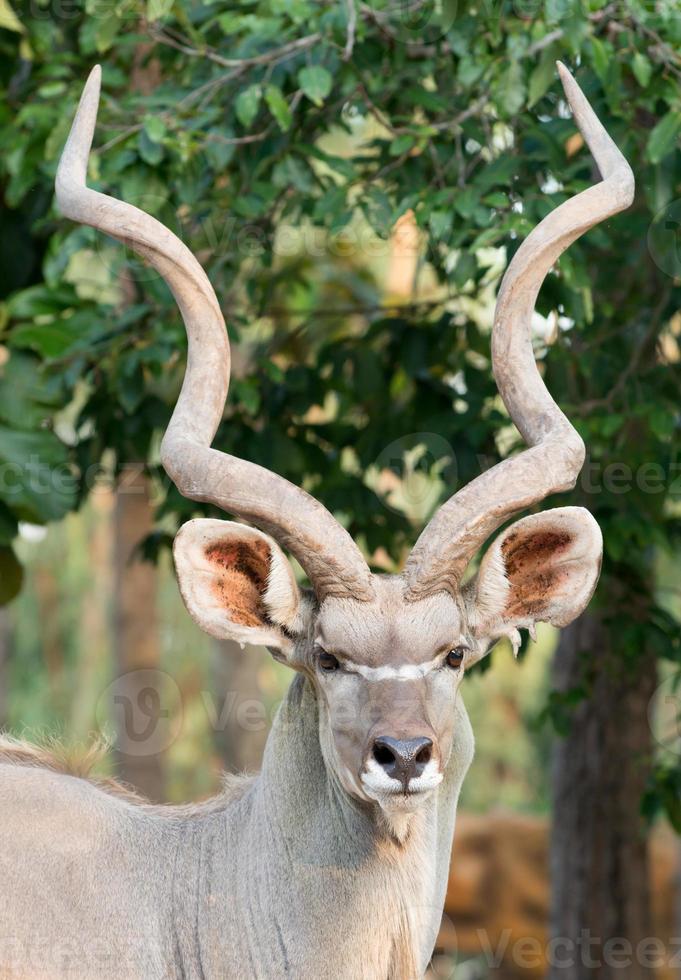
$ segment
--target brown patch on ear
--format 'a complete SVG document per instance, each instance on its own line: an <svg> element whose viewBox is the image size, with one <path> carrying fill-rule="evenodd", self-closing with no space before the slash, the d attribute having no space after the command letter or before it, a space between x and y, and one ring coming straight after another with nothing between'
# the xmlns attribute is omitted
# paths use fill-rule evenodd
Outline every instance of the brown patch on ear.
<svg viewBox="0 0 681 980"><path fill-rule="evenodd" d="M510 533L501 546L506 576L511 584L505 613L512 617L521 615L538 618L547 605L559 579L569 573L559 566L553 565L553 560L570 547L574 538L567 531L541 530L524 534L520 530Z"/></svg>
<svg viewBox="0 0 681 980"><path fill-rule="evenodd" d="M263 594L266 588L270 569L270 551L265 541L255 540L247 542L236 539L226 539L208 546L205 551L205 557L217 569L216 580L213 589L223 606L229 610L230 619L240 625L258 627L269 621L263 601Z"/></svg>

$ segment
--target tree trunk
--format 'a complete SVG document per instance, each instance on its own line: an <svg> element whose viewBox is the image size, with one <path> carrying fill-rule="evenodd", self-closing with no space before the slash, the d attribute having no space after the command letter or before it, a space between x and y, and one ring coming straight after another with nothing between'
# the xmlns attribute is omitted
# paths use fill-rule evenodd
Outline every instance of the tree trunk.
<svg viewBox="0 0 681 980"><path fill-rule="evenodd" d="M34 580L41 627L42 654L46 667L52 705L61 713L64 707L60 695L63 690L62 677L64 666L64 656L60 618L59 616L60 598L57 579L58 571L49 564L40 561L36 567Z"/></svg>
<svg viewBox="0 0 681 980"><path fill-rule="evenodd" d="M242 649L239 643L232 641L216 641L212 673L212 690L222 694L214 704L212 722L214 730L215 743L225 768L229 772L255 772L259 770L269 729L269 723L259 678L260 673L270 656L264 648L248 646Z"/></svg>
<svg viewBox="0 0 681 980"><path fill-rule="evenodd" d="M8 708L7 697L9 677L9 664L12 638L12 634L9 609L5 606L0 606L0 731L8 726Z"/></svg>
<svg viewBox="0 0 681 980"><path fill-rule="evenodd" d="M656 687L655 658L644 652L630 663L611 648L612 634L594 614L587 614L563 631L555 659L554 688L563 693L585 686L589 696L574 709L569 735L557 742L554 755L551 860L552 889L550 979L577 980L588 978L638 980L653 977L654 954L642 942L652 936L647 839L639 810L651 755L651 734L648 721L648 706Z"/></svg>
<svg viewBox="0 0 681 980"><path fill-rule="evenodd" d="M115 492L98 486L88 499L89 516L83 518L84 529L79 528L77 539L68 541L71 546L86 549L89 572L87 586L82 590L78 623L78 661L71 701L69 729L83 739L92 729L92 708L101 694L101 682L103 670L109 671L113 656L111 619L114 582L114 514L116 503Z"/></svg>
<svg viewBox="0 0 681 980"><path fill-rule="evenodd" d="M164 743L159 738L159 724L165 713L161 707L164 677L159 670L160 654L156 605L157 573L154 565L141 559L136 549L153 528L148 482L141 469L132 468L123 477L117 490L114 521L115 530L114 643L117 677L111 688L111 706L117 729L117 759L121 778L152 800L162 800L164 787L163 758Z"/></svg>

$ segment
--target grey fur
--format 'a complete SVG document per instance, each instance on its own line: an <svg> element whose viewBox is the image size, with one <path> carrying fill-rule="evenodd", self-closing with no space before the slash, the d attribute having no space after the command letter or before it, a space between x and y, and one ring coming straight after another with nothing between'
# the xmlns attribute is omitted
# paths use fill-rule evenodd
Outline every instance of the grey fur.
<svg viewBox="0 0 681 980"><path fill-rule="evenodd" d="M319 749L317 700L311 682L299 674L279 712L267 745L262 773L206 805L180 808L151 806L116 797L82 779L9 761L11 750L0 765L0 978L66 977L132 980L171 978L293 978L323 980L399 980L423 974L437 934L446 885L457 797L474 748L470 726L460 699L456 706L457 747L451 756L443 783L419 812L404 843L393 839L377 809L350 800L326 768Z"/></svg>

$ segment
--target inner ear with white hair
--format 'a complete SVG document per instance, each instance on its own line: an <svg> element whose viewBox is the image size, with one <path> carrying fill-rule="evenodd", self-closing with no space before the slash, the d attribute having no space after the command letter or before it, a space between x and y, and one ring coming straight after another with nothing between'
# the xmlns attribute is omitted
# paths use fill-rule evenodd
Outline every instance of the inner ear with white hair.
<svg viewBox="0 0 681 980"><path fill-rule="evenodd" d="M515 522L494 541L484 556L477 574L464 590L472 632L483 653L483 646L503 636L510 637L516 653L520 642L519 629L528 628L533 635L535 623L545 622L558 627L567 626L585 609L593 594L599 577L602 555L602 536L597 523L587 510L577 507L565 507L530 516Z"/></svg>
<svg viewBox="0 0 681 980"><path fill-rule="evenodd" d="M303 629L302 600L290 563L276 542L266 534L254 528L234 522L209 519L195 519L183 525L175 538L173 553L180 590L189 613L200 628L218 639L232 639L242 643L264 645L286 657L293 648L293 637Z"/></svg>

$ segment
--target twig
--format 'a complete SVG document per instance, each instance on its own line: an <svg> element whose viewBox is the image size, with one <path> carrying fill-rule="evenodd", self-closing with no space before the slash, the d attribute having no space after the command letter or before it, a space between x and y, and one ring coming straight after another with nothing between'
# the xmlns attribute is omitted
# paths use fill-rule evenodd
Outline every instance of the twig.
<svg viewBox="0 0 681 980"><path fill-rule="evenodd" d="M382 12L374 9L363 2L360 6L360 12L363 18L374 23L390 42L402 44L408 58L426 58L435 56L438 52L438 44L424 44L420 42L406 40L389 27L389 16ZM442 41L442 49L446 51L450 50L448 42ZM401 17L405 11L401 10Z"/></svg>
<svg viewBox="0 0 681 980"><path fill-rule="evenodd" d="M444 131L450 129L458 129L462 123L485 107L487 103L487 96L482 96L476 100L467 108L451 119L441 122L429 123L426 125L439 131Z"/></svg>
<svg viewBox="0 0 681 980"><path fill-rule="evenodd" d="M239 68L213 78L199 86L182 98L178 104L178 109L184 109L190 107L196 100L201 98L204 94L209 95L212 89L218 88L232 80L237 78L247 70L246 68Z"/></svg>
<svg viewBox="0 0 681 980"><path fill-rule="evenodd" d="M526 56L531 57L539 53L555 41L560 40L565 34L565 29L559 28L550 32L529 46ZM588 20L593 23L597 23L608 17L618 9L618 2L613 2L605 7L590 14Z"/></svg>
<svg viewBox="0 0 681 980"><path fill-rule="evenodd" d="M225 58L210 48L201 49L181 43L159 28L151 28L151 36L159 42L182 52L191 57L203 57L225 68L238 69L266 64L272 61L306 49L321 40L323 36L319 32L297 39L279 47L248 58L234 59Z"/></svg>
<svg viewBox="0 0 681 980"><path fill-rule="evenodd" d="M213 133L208 141L217 141L223 144L233 146L252 144L260 142L267 138L272 129L271 125L264 130L256 134L251 134L246 136L229 138ZM138 123L128 128L99 147L97 151L100 155L106 152L119 143L143 128L142 124Z"/></svg>
<svg viewBox="0 0 681 980"><path fill-rule="evenodd" d="M357 12L355 4L355 0L346 0L347 14L347 31L346 42L342 56L344 61L349 61L352 56L354 47L357 21Z"/></svg>
<svg viewBox="0 0 681 980"><path fill-rule="evenodd" d="M555 41L561 39L564 35L564 30L559 28L546 34L545 36L531 44L527 50L527 57L531 58L543 50Z"/></svg>
<svg viewBox="0 0 681 980"><path fill-rule="evenodd" d="M293 42L267 53L267 58L263 55L248 59L242 59L237 66L224 74L211 79L191 92L178 103L178 107L185 108L189 107L198 99L205 96L201 104L202 108L217 89L240 77L249 68L257 65L268 64L271 68L291 55L303 49L303 47L292 49ZM318 37L322 35L312 35L304 39L306 43L305 48L311 43L310 38Z"/></svg>
<svg viewBox="0 0 681 980"><path fill-rule="evenodd" d="M466 167L462 143L461 133L457 132L455 135L455 139L454 143L455 147L455 157L457 165L457 184L462 190L465 186L466 180Z"/></svg>
<svg viewBox="0 0 681 980"><path fill-rule="evenodd" d="M335 317L357 315L370 315L376 313L403 313L416 312L434 309L445 305L452 300L452 296L448 295L435 300L412 301L408 303L386 303L369 306L355 306L321 309L316 310L308 315L308 320L312 321L320 317ZM298 311L294 309L283 307L271 307L263 311L263 316L285 316L296 317L304 315L303 311Z"/></svg>
<svg viewBox="0 0 681 980"><path fill-rule="evenodd" d="M445 173L440 165L437 155L437 152L432 142L429 142L429 152L435 175L430 185L435 184L441 189L446 187Z"/></svg>
<svg viewBox="0 0 681 980"><path fill-rule="evenodd" d="M240 137L224 137L219 134L212 133L206 142L216 141L226 145L234 146L251 144L260 142L267 138L272 129L271 125L259 133Z"/></svg>
<svg viewBox="0 0 681 980"><path fill-rule="evenodd" d="M651 54L655 53L660 55L660 59L677 77L681 78L681 72L677 66L681 64L681 60L675 50L663 40L659 34L639 21L635 16L631 15L631 19L634 25L642 31L642 33L655 42L655 48L651 47L649 50Z"/></svg>
<svg viewBox="0 0 681 980"><path fill-rule="evenodd" d="M423 139L424 132L408 126L394 126L379 107L373 102L363 81L360 80L359 89L371 113L381 125L395 136L408 135ZM451 119L438 122L429 122L424 124L424 129L433 129L440 132L452 129L457 130L463 122L480 111L487 104L487 96L481 96L464 110Z"/></svg>
<svg viewBox="0 0 681 980"><path fill-rule="evenodd" d="M630 360L606 397L588 401L579 406L579 414L583 416L588 414L594 409L611 408L617 397L621 394L630 378L635 374L639 367L643 358L651 348L655 348L660 325L663 321L663 316L671 295L671 287L664 290L659 302L651 314L650 323L643 337L632 353Z"/></svg>
<svg viewBox="0 0 681 980"><path fill-rule="evenodd" d="M142 129L142 123L137 123L127 128L96 149L98 154L102 154L130 136Z"/></svg>

